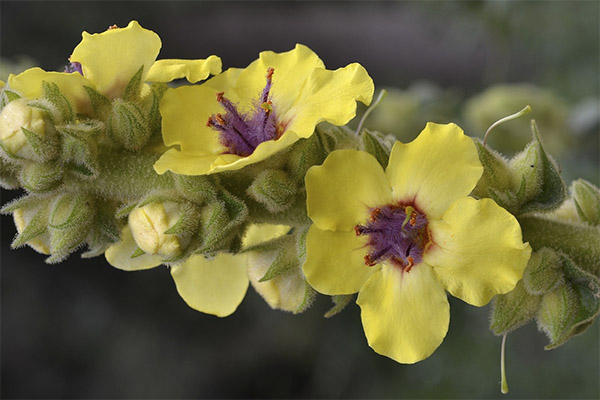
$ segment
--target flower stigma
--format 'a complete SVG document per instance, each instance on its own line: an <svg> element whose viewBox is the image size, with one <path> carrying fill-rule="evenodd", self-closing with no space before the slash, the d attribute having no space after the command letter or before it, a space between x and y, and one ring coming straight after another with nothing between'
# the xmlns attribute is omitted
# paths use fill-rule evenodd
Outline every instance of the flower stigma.
<svg viewBox="0 0 600 400"><path fill-rule="evenodd" d="M408 205L397 204L371 208L371 217L364 225L356 225L354 229L357 236L367 235L369 239L368 244L370 248L369 252L364 258L366 265L371 266L387 261L399 267L405 272L409 272L412 267L421 262L424 250L430 245L431 241L426 216L412 206Z"/></svg>
<svg viewBox="0 0 600 400"><path fill-rule="evenodd" d="M260 143L271 140L277 140L286 128L278 123L273 105L269 97L272 84L274 68L268 68L266 78L266 84L259 98L255 103L254 111L250 114L244 114L239 112L235 104L225 97L223 92L217 93L216 98L226 112L224 115L220 113L214 114L208 119L207 126L219 132L221 144L229 150L225 154L234 154L242 156L248 156L253 153L256 148Z"/></svg>

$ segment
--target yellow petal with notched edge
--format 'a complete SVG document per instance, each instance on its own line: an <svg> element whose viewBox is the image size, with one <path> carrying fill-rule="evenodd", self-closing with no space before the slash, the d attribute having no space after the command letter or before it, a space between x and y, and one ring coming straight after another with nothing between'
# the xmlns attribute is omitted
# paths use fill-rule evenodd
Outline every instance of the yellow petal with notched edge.
<svg viewBox="0 0 600 400"><path fill-rule="evenodd" d="M482 306L488 303L494 295L506 293L512 290L521 278L530 256L531 249L528 243L523 244L521 229L515 217L499 206L491 199L477 200L467 197L456 201L442 217L441 220L430 221L429 227L434 245L425 251L423 260L432 266L443 284L452 295L476 306Z"/></svg>
<svg viewBox="0 0 600 400"><path fill-rule="evenodd" d="M406 144L396 142L391 153L386 173L393 189L394 201L413 202L429 218L439 218L453 202L469 194L477 183L483 172L476 147L472 140L464 134L462 130L454 124L441 125L432 123L428 123L424 130L413 142Z"/></svg>
<svg viewBox="0 0 600 400"><path fill-rule="evenodd" d="M382 206L391 203L391 189L381 166L373 156L365 152L347 149L332 152L321 166L312 166L306 174L307 205L308 215L320 229L329 230L353 230L355 225L364 223L369 217L369 208Z"/></svg>
<svg viewBox="0 0 600 400"><path fill-rule="evenodd" d="M370 267L365 264L364 257L368 251L367 243L368 239L364 236L356 236L355 232L333 231L320 230L314 223L310 228L306 239L307 247L307 253L305 262L303 266L303 270L309 284L319 292L330 295L358 293L365 281L380 267L376 266Z"/></svg>
<svg viewBox="0 0 600 400"><path fill-rule="evenodd" d="M251 224L246 231L242 240L242 248L247 248L286 235L292 229L287 225L265 224Z"/></svg>
<svg viewBox="0 0 600 400"><path fill-rule="evenodd" d="M299 139L291 132L287 132L281 138L276 141L267 141L259 144L255 150L250 156L244 157L233 154L222 154L196 155L171 149L162 155L158 161L154 164L154 168L157 173L162 174L169 170L182 175L204 175L227 171L238 170L248 165L262 161L282 150L290 146Z"/></svg>
<svg viewBox="0 0 600 400"><path fill-rule="evenodd" d="M108 97L113 98L121 96L125 88L131 79L143 65L142 82L157 57L161 47L161 40L157 34L141 27L137 21L131 21L126 28L111 29L98 34L90 34L83 31L81 42L74 50L70 58L70 62L77 62L81 63L84 76L95 84L97 90Z"/></svg>
<svg viewBox="0 0 600 400"><path fill-rule="evenodd" d="M192 84L205 79L210 75L215 75L221 72L222 65L219 57L215 56L211 56L206 59L193 60L171 59L157 60L150 68L146 77L146 81L153 82L170 82L176 79L185 78Z"/></svg>
<svg viewBox="0 0 600 400"><path fill-rule="evenodd" d="M355 63L334 71L322 69L315 69L307 81L303 86L296 89L299 93L297 99L288 107L279 106L284 101L282 95L273 89L273 105L276 110L281 110L281 120L287 124L286 129L291 131L301 138L307 138L312 135L316 125L322 121L326 121L339 126L343 125L350 121L356 114L357 100L367 105L371 102L374 90L373 82L364 67Z"/></svg>
<svg viewBox="0 0 600 400"><path fill-rule="evenodd" d="M361 317L366 337L370 346L378 353L391 358L398 362L409 364L423 360L433 353L443 340L447 332L449 323L449 306L444 289L430 266L423 263L415 266L408 272L403 272L400 268L387 264L378 272L372 275L360 291L357 302L361 308Z"/></svg>
<svg viewBox="0 0 600 400"><path fill-rule="evenodd" d="M110 246L105 252L105 256L108 262L114 267L122 270L129 271L149 269L162 264L161 257L156 255L144 254L140 256L133 258L131 256L138 248L138 246L133 238L131 231L127 225L121 230L121 241Z"/></svg>
<svg viewBox="0 0 600 400"><path fill-rule="evenodd" d="M222 317L232 314L237 308L245 296L249 282L246 270L246 256L221 253L212 260L207 259L200 255L193 256L183 263L171 267L171 273L176 285L178 293L190 307L201 312Z"/></svg>
<svg viewBox="0 0 600 400"><path fill-rule="evenodd" d="M30 99L35 99L41 97L43 93L42 81L55 83L75 108L75 112L83 113L91 111L88 95L83 86L94 87L93 83L88 80L77 72L72 73L52 72L45 71L40 68L36 67L27 70L17 75L11 74L8 79L8 84L11 90L16 91L24 97Z"/></svg>

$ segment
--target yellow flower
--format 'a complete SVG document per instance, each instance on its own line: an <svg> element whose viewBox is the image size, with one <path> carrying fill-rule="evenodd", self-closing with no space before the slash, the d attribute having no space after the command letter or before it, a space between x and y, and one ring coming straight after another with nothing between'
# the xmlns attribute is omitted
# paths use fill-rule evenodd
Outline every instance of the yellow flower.
<svg viewBox="0 0 600 400"><path fill-rule="evenodd" d="M161 40L157 34L141 27L137 21L131 21L126 28L110 27L107 31L97 34L83 33L81 42L74 50L70 58L72 72L48 72L38 68L31 68L18 75L10 75L8 81L9 87L28 98L39 98L42 94L42 81L55 82L80 112L89 111L89 98L83 86L91 87L111 99L121 97L128 83L143 65L142 81L155 82L166 82L185 77L191 82L196 82L221 71L221 60L214 55L204 60L173 60L169 59L155 61L161 47Z"/></svg>
<svg viewBox="0 0 600 400"><path fill-rule="evenodd" d="M408 144L395 143L385 172L371 154L352 150L333 151L322 166L312 167L306 177L308 213L313 222L307 237L307 258L303 268L309 283L318 291L329 295L359 293L357 302L361 308L361 319L370 346L377 352L402 363L414 363L428 357L441 343L447 332L449 321L449 306L445 291L475 306L484 306L494 295L511 291L521 278L531 252L530 246L522 242L521 229L516 219L490 199L476 200L468 196L483 172L474 143L455 124L441 125L429 123L416 140Z"/></svg>
<svg viewBox="0 0 600 400"><path fill-rule="evenodd" d="M155 163L155 170L161 174L168 170L185 175L200 175L239 169L247 165L261 161L289 146L300 138L309 138L318 122L325 121L342 126L355 116L357 100L369 105L374 89L372 80L361 65L354 63L335 71L327 70L316 54L304 45L297 45L294 49L285 53L262 52L257 60L244 69L232 68L199 86L182 87L166 92L161 102L161 114L163 118L163 139L167 146L178 145L180 149L171 148Z"/></svg>
<svg viewBox="0 0 600 400"><path fill-rule="evenodd" d="M202 255L193 256L183 263L171 267L171 273L179 294L190 307L201 312L223 317L230 315L235 311L245 296L249 283L249 278L247 269L248 253L244 253L236 255L224 253L220 253L213 259L208 259ZM290 231L288 226L263 224L259 226L251 226L242 243L244 248L274 239L283 235Z"/></svg>

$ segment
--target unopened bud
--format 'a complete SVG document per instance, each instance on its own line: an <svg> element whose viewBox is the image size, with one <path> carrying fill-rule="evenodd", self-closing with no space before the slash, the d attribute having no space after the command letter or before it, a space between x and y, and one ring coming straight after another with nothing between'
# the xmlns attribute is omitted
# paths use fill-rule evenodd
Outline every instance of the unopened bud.
<svg viewBox="0 0 600 400"><path fill-rule="evenodd" d="M26 244L38 252L44 254L50 254L50 236L46 230L47 222L47 214L42 212L41 216L39 208L18 208L13 213L14 222L20 236L21 235L34 236L30 239L24 238L26 242L21 244L17 242L16 246Z"/></svg>
<svg viewBox="0 0 600 400"><path fill-rule="evenodd" d="M52 207L49 219L49 228L51 240L51 249L52 257L45 261L52 263L61 261L85 241L95 216L94 200L91 196L83 194L75 194L69 193L57 198Z"/></svg>
<svg viewBox="0 0 600 400"><path fill-rule="evenodd" d="M247 191L250 196L263 205L271 212L280 212L285 210L291 206L297 191L297 183L283 171L279 170L263 170L255 179Z"/></svg>
<svg viewBox="0 0 600 400"><path fill-rule="evenodd" d="M560 286L555 290L544 295L541 303L540 310L537 317L538 327L545 332L549 339L551 345L559 341L567 332L571 325L570 323L578 311L576 293L569 283Z"/></svg>
<svg viewBox="0 0 600 400"><path fill-rule="evenodd" d="M529 293L536 295L540 295L551 291L564 282L564 276L562 270L560 257L556 252L549 248L542 248L532 254L523 275L523 282L526 289Z"/></svg>
<svg viewBox="0 0 600 400"><path fill-rule="evenodd" d="M20 175L20 182L27 191L35 193L40 193L49 191L57 187L62 178L62 170L59 164L55 163L47 163L41 164L33 162L30 162L22 168Z"/></svg>
<svg viewBox="0 0 600 400"><path fill-rule="evenodd" d="M582 179L578 179L572 183L571 190L578 214L581 219L582 220L593 225L600 225L600 190L592 184Z"/></svg>
<svg viewBox="0 0 600 400"><path fill-rule="evenodd" d="M179 221L181 213L179 204L174 202L153 202L133 210L129 215L129 225L134 239L137 244L145 253L153 255L159 255L163 257L174 257L181 253L180 245L180 241L177 235L165 233Z"/></svg>
<svg viewBox="0 0 600 400"><path fill-rule="evenodd" d="M110 137L118 143L122 145L128 150L136 151L140 149L147 143L151 133L145 117L140 109L133 103L117 98L112 102L112 111L108 121L107 130Z"/></svg>
<svg viewBox="0 0 600 400"><path fill-rule="evenodd" d="M36 135L41 136L45 136L45 121L43 117L43 113L39 110L31 107L27 105L27 100L21 98L8 103L2 110L0 114L0 144L4 151L10 156L15 156L28 159L35 159L35 154L23 130L24 129Z"/></svg>

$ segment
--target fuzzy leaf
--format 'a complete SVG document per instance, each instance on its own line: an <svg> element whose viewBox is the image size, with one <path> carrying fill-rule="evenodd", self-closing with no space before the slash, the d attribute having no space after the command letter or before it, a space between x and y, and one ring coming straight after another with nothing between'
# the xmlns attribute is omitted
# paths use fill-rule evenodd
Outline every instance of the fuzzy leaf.
<svg viewBox="0 0 600 400"><path fill-rule="evenodd" d="M268 269L258 282L266 282L278 276L295 268L299 268L298 258L296 252L295 239L292 235L288 235L281 238L277 255Z"/></svg>
<svg viewBox="0 0 600 400"><path fill-rule="evenodd" d="M19 178L22 185L28 192L37 193L41 193L50 191L54 189L59 185L62 178L62 170L59 164L55 163L47 163L41 164L32 162L25 165L22 169Z"/></svg>
<svg viewBox="0 0 600 400"><path fill-rule="evenodd" d="M381 134L381 133L365 129L360 133L361 143L361 150L365 151L373 155L384 169L387 167L390 154L394 141L394 140Z"/></svg>
<svg viewBox="0 0 600 400"><path fill-rule="evenodd" d="M99 119L102 120L106 119L111 109L111 104L110 100L100 93L94 89L88 86L84 86L91 103L93 111L93 115Z"/></svg>
<svg viewBox="0 0 600 400"><path fill-rule="evenodd" d="M11 163L0 157L0 187L7 190L14 190L20 187L19 181L17 177L18 171L18 165Z"/></svg>
<svg viewBox="0 0 600 400"><path fill-rule="evenodd" d="M255 200L263 205L270 211L274 213L285 211L293 203L293 199L297 191L296 182L287 175L284 171L278 170L264 170L257 176L247 190L247 194Z"/></svg>
<svg viewBox="0 0 600 400"><path fill-rule="evenodd" d="M12 91L7 89L3 89L0 93L0 109L4 108L10 102L18 99L22 97L21 96L15 92Z"/></svg>
<svg viewBox="0 0 600 400"><path fill-rule="evenodd" d="M140 109L133 103L125 101L121 99L114 99L112 106L112 111L107 124L107 132L110 138L128 150L137 151L143 147L148 142L151 133L144 115Z"/></svg>
<svg viewBox="0 0 600 400"><path fill-rule="evenodd" d="M336 315L342 311L349 303L352 299L354 295L335 295L331 297L332 301L334 305L331 309L327 311L324 315L325 318L330 318Z"/></svg>
<svg viewBox="0 0 600 400"><path fill-rule="evenodd" d="M175 185L179 193L189 200L201 204L206 201L216 199L217 193L217 189L211 181L211 178L207 176L192 176L178 175L174 174Z"/></svg>
<svg viewBox="0 0 600 400"><path fill-rule="evenodd" d="M479 158L484 168L482 176L473 192L474 195L480 198L487 197L492 197L502 207L509 209L515 206L516 200L514 193L512 192L513 182L513 175L506 160L497 152L493 150L486 145L479 139L473 139L478 151Z"/></svg>
<svg viewBox="0 0 600 400"><path fill-rule="evenodd" d="M295 143L290 152L287 163L287 170L293 178L300 182L304 182L304 178L309 168L314 165L318 165L322 163L326 156L323 146L317 135L312 135L306 139L302 139Z"/></svg>
<svg viewBox="0 0 600 400"><path fill-rule="evenodd" d="M39 209L27 225L15 238L11 245L12 248L17 248L26 244L31 240L41 235L47 231L49 211L47 202L44 202L39 205Z"/></svg>
<svg viewBox="0 0 600 400"><path fill-rule="evenodd" d="M54 160L59 156L60 145L56 137L52 135L40 135L23 127L21 129L36 156L40 162L46 162Z"/></svg>
<svg viewBox="0 0 600 400"><path fill-rule="evenodd" d="M578 215L582 221L589 223L592 225L600 225L600 190L594 185L582 179L578 179L571 184L571 191Z"/></svg>
<svg viewBox="0 0 600 400"><path fill-rule="evenodd" d="M496 296L494 301L492 310L490 328L494 334L501 335L513 331L533 319L540 305L541 297L529 294L524 288L523 281L519 281L514 290L506 294Z"/></svg>
<svg viewBox="0 0 600 400"><path fill-rule="evenodd" d="M61 91L57 84L53 82L49 82L43 81L42 86L44 96L58 111L63 121L67 122L73 120L74 116L73 109L69 101L65 95Z"/></svg>
<svg viewBox="0 0 600 400"><path fill-rule="evenodd" d="M138 96L140 92L140 88L142 83L142 77L144 69L144 66L142 65L130 80L126 87L123 97L123 99L127 101L131 101L135 100Z"/></svg>
<svg viewBox="0 0 600 400"><path fill-rule="evenodd" d="M546 348L556 347L563 337L567 335L575 314L577 306L577 294L570 284L560 285L555 291L547 293L543 296L538 317L537 315L538 328L544 332L550 340L550 344Z"/></svg>
<svg viewBox="0 0 600 400"><path fill-rule="evenodd" d="M565 281L561 265L561 258L556 252L549 248L543 248L533 253L524 272L523 277L524 287L530 294L539 295L552 291Z"/></svg>

